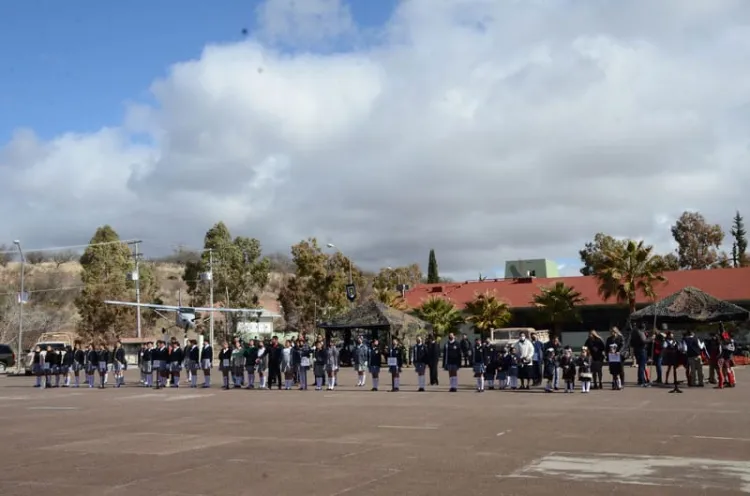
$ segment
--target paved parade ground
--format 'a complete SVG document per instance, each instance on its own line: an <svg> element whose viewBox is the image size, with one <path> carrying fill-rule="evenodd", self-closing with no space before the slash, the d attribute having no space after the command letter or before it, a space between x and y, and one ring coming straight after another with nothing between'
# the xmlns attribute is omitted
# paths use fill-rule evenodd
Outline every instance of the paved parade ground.
<svg viewBox="0 0 750 496"><path fill-rule="evenodd" d="M609 494L672 495L750 493L749 371L738 371L739 388L719 391L711 388L686 389L684 395L668 394L666 390L629 387L622 392L592 391L589 395L535 392L472 392L470 371L462 371L463 390L448 394L446 386L423 393L412 392L417 377L407 369L400 393L378 392L353 388L353 371L342 370L343 387L336 391L228 391L185 388L157 391L131 386L119 389L35 389L31 378L0 377L0 413L2 429L0 492L3 496L90 496L375 495L495 495Z"/></svg>

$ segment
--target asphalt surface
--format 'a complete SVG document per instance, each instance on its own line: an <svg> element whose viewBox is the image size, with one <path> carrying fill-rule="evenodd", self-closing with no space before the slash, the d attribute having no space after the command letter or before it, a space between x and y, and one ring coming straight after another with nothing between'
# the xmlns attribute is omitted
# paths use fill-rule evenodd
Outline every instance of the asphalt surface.
<svg viewBox="0 0 750 496"><path fill-rule="evenodd" d="M678 395L663 389L628 387L621 391L593 391L589 394L495 391L475 394L470 370L461 370L461 391L447 393L447 375L441 374L441 386L418 394L413 370L405 371L400 392L371 391L355 387L354 371L344 368L337 391L258 391L182 388L156 391L131 385L118 389L34 389L32 378L0 377L0 417L3 443L0 461L0 495L110 496L353 495L483 495L626 494L650 495L735 494L750 493L750 433L747 422L750 398L745 388L750 379L750 371L738 370L739 387L732 389L695 388Z"/></svg>

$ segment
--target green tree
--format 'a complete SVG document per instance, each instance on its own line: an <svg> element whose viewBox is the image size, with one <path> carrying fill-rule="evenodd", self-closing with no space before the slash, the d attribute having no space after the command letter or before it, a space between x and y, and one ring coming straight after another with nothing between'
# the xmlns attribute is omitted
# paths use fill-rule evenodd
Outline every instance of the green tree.
<svg viewBox="0 0 750 496"><path fill-rule="evenodd" d="M122 336L129 330L134 328L133 312L131 308L104 304L104 300L130 301L131 289L127 276L133 266L133 261L129 247L123 243L118 243L119 237L112 227L107 225L98 228L80 259L80 263L82 267L81 276L83 287L75 302L80 318L77 331L85 339L108 340Z"/></svg>
<svg viewBox="0 0 750 496"><path fill-rule="evenodd" d="M380 290L375 290L374 295L375 299L392 308L402 311L406 311L410 308L400 293L396 291L385 289Z"/></svg>
<svg viewBox="0 0 750 496"><path fill-rule="evenodd" d="M724 232L719 224L710 225L700 213L685 211L672 227L671 232L678 245L677 252L681 269L707 269L716 265L719 261L720 255L718 251L724 239Z"/></svg>
<svg viewBox="0 0 750 496"><path fill-rule="evenodd" d="M188 261L183 272L183 277L194 305L207 305L209 301L209 285L200 281L200 274L211 271L211 260L213 260L212 271L214 294L214 304L220 303L237 308L258 308L260 300L260 295L269 281L270 261L262 256L261 244L257 239L239 236L232 239L230 231L222 221L208 230L204 238L204 248L199 261ZM243 317L238 314L229 314L231 331L235 332L238 321Z"/></svg>
<svg viewBox="0 0 750 496"><path fill-rule="evenodd" d="M427 284L435 284L440 282L437 259L436 258L435 250L431 249L429 253L428 267Z"/></svg>
<svg viewBox="0 0 750 496"><path fill-rule="evenodd" d="M571 286L567 286L564 282L558 281L552 286L540 288L539 293L534 295L531 303L533 304L545 322L551 324L551 331L553 336L559 336L561 325L572 322L579 322L581 319L578 307L585 302L585 298Z"/></svg>
<svg viewBox="0 0 750 496"><path fill-rule="evenodd" d="M373 289L380 291L386 290L395 291L399 284L406 284L413 287L420 283L422 279L422 272L418 264L414 264L404 267L384 268L380 270L373 280Z"/></svg>
<svg viewBox="0 0 750 496"><path fill-rule="evenodd" d="M746 229L745 231L744 220L739 211L737 211L733 219L733 224L730 232L734 240L733 242L732 255L732 265L735 267L745 267L750 265L750 259L747 254L748 243Z"/></svg>
<svg viewBox="0 0 750 496"><path fill-rule="evenodd" d="M483 338L488 337L492 330L506 326L512 316L509 305L506 301L499 300L493 292L480 293L475 295L474 299L467 303L464 312L467 316L466 319Z"/></svg>
<svg viewBox="0 0 750 496"><path fill-rule="evenodd" d="M649 298L655 300L657 296L655 285L667 280L662 274L664 265L661 257L653 254L653 246L645 245L643 241L637 242L630 239L624 247L619 246L606 252L604 258L597 266L595 276L598 281L598 291L605 301L614 297L618 303L627 304L630 313L634 312L636 308L637 295L639 291Z"/></svg>
<svg viewBox="0 0 750 496"><path fill-rule="evenodd" d="M581 274L585 276L590 276L596 273L595 267L601 263L607 252L612 251L625 246L627 241L617 239L609 235L602 233L597 233L592 242L586 243L584 249L579 251L579 255L583 266L580 270Z"/></svg>
<svg viewBox="0 0 750 496"><path fill-rule="evenodd" d="M680 269L679 259L676 255L672 253L665 254L667 255L660 256L664 271L676 271Z"/></svg>
<svg viewBox="0 0 750 496"><path fill-rule="evenodd" d="M161 284L156 275L154 264L150 262L140 262L139 267L139 277L140 301L144 303L164 304L160 293ZM157 322L160 317L154 310L146 308L141 309L142 325L146 329L155 327Z"/></svg>
<svg viewBox="0 0 750 496"><path fill-rule="evenodd" d="M432 324L434 332L436 336L444 336L451 332L455 333L459 331L460 327L465 321L460 311L449 301L438 297L432 297L423 303L416 311L417 316L423 320Z"/></svg>

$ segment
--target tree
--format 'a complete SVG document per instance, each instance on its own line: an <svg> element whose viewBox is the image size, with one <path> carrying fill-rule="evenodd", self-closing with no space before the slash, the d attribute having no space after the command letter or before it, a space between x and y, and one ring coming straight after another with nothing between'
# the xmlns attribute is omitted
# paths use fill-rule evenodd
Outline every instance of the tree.
<svg viewBox="0 0 750 496"><path fill-rule="evenodd" d="M567 286L564 282L558 281L552 286L540 288L539 293L533 296L532 303L545 321L551 325L551 331L554 336L559 336L561 326L566 323L580 321L580 314L577 308L585 301L580 292L576 291L573 287Z"/></svg>
<svg viewBox="0 0 750 496"><path fill-rule="evenodd" d="M79 334L87 340L111 339L122 336L128 328L132 328L132 320L126 317L132 316L132 310L126 307L103 304L104 300L114 300L129 301L130 289L127 275L132 269L132 258L128 245L116 242L121 239L111 226L106 225L97 229L80 260L82 268L81 277L83 288L75 301L80 317L78 328Z"/></svg>
<svg viewBox="0 0 750 496"><path fill-rule="evenodd" d="M166 263L171 263L179 265L186 265L189 263L199 263L201 259L201 253L181 245L174 250L172 254L161 258L158 261Z"/></svg>
<svg viewBox="0 0 750 496"><path fill-rule="evenodd" d="M435 250L431 249L429 253L428 267L427 284L435 284L440 282L437 259L436 260Z"/></svg>
<svg viewBox="0 0 750 496"><path fill-rule="evenodd" d="M160 304L164 304L160 292L161 285L156 275L154 264L149 262L141 262L139 265L139 280L140 300L145 303ZM153 309L143 308L141 312L142 322L142 326L146 328L153 328L160 317Z"/></svg>
<svg viewBox="0 0 750 496"><path fill-rule="evenodd" d="M374 295L375 298L382 303L392 308L402 311L408 311L409 306L399 292L391 290L385 289L383 290L375 290Z"/></svg>
<svg viewBox="0 0 750 496"><path fill-rule="evenodd" d="M188 287L188 293L195 305L208 305L209 284L199 284L200 274L212 271L214 294L214 304L220 303L237 308L255 308L259 306L260 295L268 283L269 279L270 264L269 259L262 257L261 243L256 238L240 237L232 238L230 231L223 222L219 222L206 232L204 239L204 248L199 261L188 261L183 272L183 279ZM241 316L236 314L230 315L232 329L235 330Z"/></svg>
<svg viewBox="0 0 750 496"><path fill-rule="evenodd" d="M667 280L662 274L663 270L663 262L660 256L653 254L653 246L645 245L643 241L636 242L630 239L624 247L618 246L606 252L604 257L596 267L596 271L594 275L598 281L598 292L606 301L614 297L618 303L627 304L630 313L634 312L636 308L637 295L639 291L652 300L656 300L655 284Z"/></svg>
<svg viewBox="0 0 750 496"><path fill-rule="evenodd" d="M413 287L421 282L422 278L422 273L418 263L403 267L389 268L384 268L380 270L373 280L373 288L378 291L387 290L395 291L400 284L406 284Z"/></svg>
<svg viewBox="0 0 750 496"><path fill-rule="evenodd" d="M64 264L75 261L79 257L74 251L70 250L63 251L57 252L53 254L52 259L58 269Z"/></svg>
<svg viewBox="0 0 750 496"><path fill-rule="evenodd" d="M707 223L704 217L699 213L685 211L672 227L671 232L678 245L677 251L681 269L707 269L713 267L719 259L718 250L724 240L724 232L719 224L712 225Z"/></svg>
<svg viewBox="0 0 750 496"><path fill-rule="evenodd" d="M472 324L474 328L483 338L488 336L493 329L502 328L510 321L512 316L509 305L506 301L499 300L493 292L480 293L475 295L474 299L467 303L464 312L467 316L466 321Z"/></svg>
<svg viewBox="0 0 750 496"><path fill-rule="evenodd" d="M43 263L47 261L47 257L43 252L39 251L33 251L31 252L25 253L25 258L27 263L30 264L35 265Z"/></svg>
<svg viewBox="0 0 750 496"><path fill-rule="evenodd" d="M338 251L332 254L325 253L315 238L310 238L291 247L292 260L294 264L294 274L288 278L278 297L287 326L302 332L313 332L317 326L316 318L331 317L345 312L351 305L346 296L346 285L349 281L349 269L351 265L352 279L357 291L357 301L363 301L369 298L371 285L364 273L351 263L349 259Z"/></svg>
<svg viewBox="0 0 750 496"><path fill-rule="evenodd" d="M0 267L6 267L11 260L12 262L14 253L13 247L4 244L0 244Z"/></svg>
<svg viewBox="0 0 750 496"><path fill-rule="evenodd" d="M733 220L733 224L730 232L734 240L733 242L732 257L732 265L735 267L744 267L750 265L750 259L747 254L748 242L747 237L747 233L744 226L744 220L739 211L737 211Z"/></svg>
<svg viewBox="0 0 750 496"><path fill-rule="evenodd" d="M465 320L460 311L458 311L452 303L442 298L437 297L433 297L424 302L421 306L416 309L417 316L423 320L432 324L434 332L436 336L443 336L449 333L458 331Z"/></svg>
<svg viewBox="0 0 750 496"><path fill-rule="evenodd" d="M678 257L672 253L665 254L667 255L660 256L661 262L663 266L663 271L676 271L680 269L680 265Z"/></svg>
<svg viewBox="0 0 750 496"><path fill-rule="evenodd" d="M583 266L580 270L581 274L585 276L590 276L595 274L595 267L601 263L605 256L605 253L626 245L627 241L617 239L609 235L602 233L597 233L592 242L586 243L584 249L579 251L579 255Z"/></svg>

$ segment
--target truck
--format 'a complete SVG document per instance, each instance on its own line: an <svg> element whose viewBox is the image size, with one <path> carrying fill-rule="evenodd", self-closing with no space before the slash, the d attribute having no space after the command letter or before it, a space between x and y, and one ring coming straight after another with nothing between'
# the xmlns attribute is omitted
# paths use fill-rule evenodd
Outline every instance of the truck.
<svg viewBox="0 0 750 496"><path fill-rule="evenodd" d="M518 341L521 333L525 332L528 338L531 333L535 333L539 341L544 342L542 343L549 341L549 330L537 330L533 328L528 328L516 327L514 328L504 328L496 329L491 331L490 344L494 345L497 348L508 346L511 346Z"/></svg>

